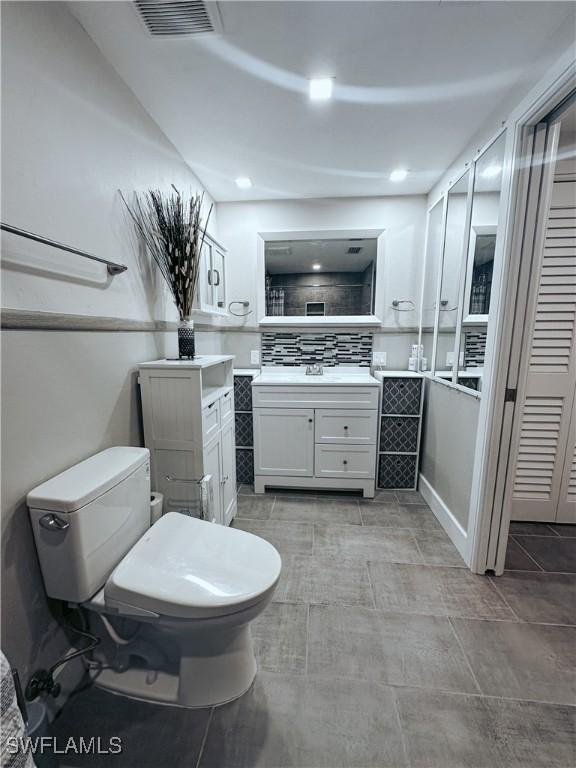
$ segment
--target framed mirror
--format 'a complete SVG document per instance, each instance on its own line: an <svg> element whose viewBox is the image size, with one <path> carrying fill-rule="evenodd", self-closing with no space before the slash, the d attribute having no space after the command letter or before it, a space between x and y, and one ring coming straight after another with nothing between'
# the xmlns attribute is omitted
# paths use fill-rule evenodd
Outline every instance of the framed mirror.
<svg viewBox="0 0 576 768"><path fill-rule="evenodd" d="M505 149L506 134L502 133L480 156L475 163L473 191L471 201L470 230L467 259L463 314L459 345L459 363L458 384L476 392L481 390L486 347L487 331L491 302L493 273L499 223L500 200Z"/></svg>
<svg viewBox="0 0 576 768"><path fill-rule="evenodd" d="M464 323L487 323L490 306L492 279L498 222L505 146L505 133L489 146L476 162L471 215L471 223L465 296L465 310Z"/></svg>
<svg viewBox="0 0 576 768"><path fill-rule="evenodd" d="M428 214L427 233L424 276L422 292L420 343L422 347L421 370L428 370L432 364L432 358L436 312L438 278L442 253L442 242L444 218L444 209L445 199L443 196L430 210Z"/></svg>
<svg viewBox="0 0 576 768"><path fill-rule="evenodd" d="M263 241L264 295L265 321L271 322L282 317L297 322L328 319L349 318L378 320L375 316L377 301L377 269L380 231L363 236L359 233L324 236L311 233L307 236L295 232L293 236L280 237L271 233L262 234Z"/></svg>
<svg viewBox="0 0 576 768"><path fill-rule="evenodd" d="M440 289L437 295L437 320L434 362L434 373L441 378L451 379L455 366L455 354L460 301L462 271L464 267L467 242L467 234L468 208L467 204L470 179L469 169L448 191L444 243L441 270Z"/></svg>

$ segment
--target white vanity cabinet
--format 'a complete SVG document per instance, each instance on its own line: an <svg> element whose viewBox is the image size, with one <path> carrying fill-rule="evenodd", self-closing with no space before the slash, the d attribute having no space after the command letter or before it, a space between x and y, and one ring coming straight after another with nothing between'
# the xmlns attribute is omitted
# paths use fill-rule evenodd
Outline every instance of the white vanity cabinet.
<svg viewBox="0 0 576 768"><path fill-rule="evenodd" d="M366 369L334 369L319 377L306 376L300 369L264 370L252 382L254 431L254 482L256 494L264 492L266 487L285 487L360 490L368 497L373 497L375 489L379 397L379 386Z"/></svg>
<svg viewBox="0 0 576 768"><path fill-rule="evenodd" d="M161 360L140 364L139 377L142 397L145 443L151 453L152 488L165 494L164 511L187 510L198 516L202 506L202 480L208 497L207 515L213 522L228 525L236 514L235 431L234 425L233 356L209 355L198 357L191 361Z"/></svg>

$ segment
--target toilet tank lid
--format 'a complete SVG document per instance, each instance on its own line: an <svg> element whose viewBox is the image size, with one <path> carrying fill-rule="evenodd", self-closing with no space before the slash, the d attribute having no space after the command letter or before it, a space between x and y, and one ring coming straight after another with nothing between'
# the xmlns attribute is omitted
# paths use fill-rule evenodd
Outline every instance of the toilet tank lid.
<svg viewBox="0 0 576 768"><path fill-rule="evenodd" d="M71 467L30 491L27 496L27 503L29 508L65 513L74 512L105 493L131 474L149 459L149 450L145 448L131 447L111 447Z"/></svg>

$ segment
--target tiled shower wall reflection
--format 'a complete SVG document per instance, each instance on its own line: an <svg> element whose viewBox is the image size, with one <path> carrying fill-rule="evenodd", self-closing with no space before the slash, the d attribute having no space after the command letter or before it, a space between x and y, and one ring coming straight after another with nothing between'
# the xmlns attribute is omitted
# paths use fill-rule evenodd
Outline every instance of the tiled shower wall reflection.
<svg viewBox="0 0 576 768"><path fill-rule="evenodd" d="M370 367L372 358L373 336L369 333L309 333L267 332L262 334L262 366L278 365L297 366L319 363L328 367L340 365Z"/></svg>

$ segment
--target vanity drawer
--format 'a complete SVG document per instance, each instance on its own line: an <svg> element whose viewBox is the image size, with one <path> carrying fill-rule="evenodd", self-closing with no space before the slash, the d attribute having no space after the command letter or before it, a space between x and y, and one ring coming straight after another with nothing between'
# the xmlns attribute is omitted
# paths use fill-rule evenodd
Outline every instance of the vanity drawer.
<svg viewBox="0 0 576 768"><path fill-rule="evenodd" d="M378 477L378 482L377 484L379 488L414 489L416 485L417 455L380 454L379 458Z"/></svg>
<svg viewBox="0 0 576 768"><path fill-rule="evenodd" d="M234 406L233 389L227 392L221 397L219 402L220 408L220 422L222 427L230 421L233 420L234 414Z"/></svg>
<svg viewBox="0 0 576 768"><path fill-rule="evenodd" d="M220 404L219 400L216 400L203 408L202 413L203 443L205 445L214 437L215 437L220 429Z"/></svg>
<svg viewBox="0 0 576 768"><path fill-rule="evenodd" d="M418 451L418 443L419 418L407 416L401 417L395 417L383 416L381 422L380 445L380 451L409 453Z"/></svg>
<svg viewBox="0 0 576 768"><path fill-rule="evenodd" d="M344 410L340 411L327 409L317 409L315 413L315 443L372 445L376 443L377 433L377 411L363 410Z"/></svg>
<svg viewBox="0 0 576 768"><path fill-rule="evenodd" d="M373 479L375 474L376 446L317 444L315 448L315 477L322 477L360 479Z"/></svg>
<svg viewBox="0 0 576 768"><path fill-rule="evenodd" d="M314 385L309 387L301 386L260 385L253 387L253 407L312 408L369 409L378 409L379 388L375 386L351 386L347 387Z"/></svg>
<svg viewBox="0 0 576 768"><path fill-rule="evenodd" d="M421 390L422 382L422 378L384 378L382 383L383 387L382 392L382 413L387 414L412 415L419 415L420 411Z"/></svg>

